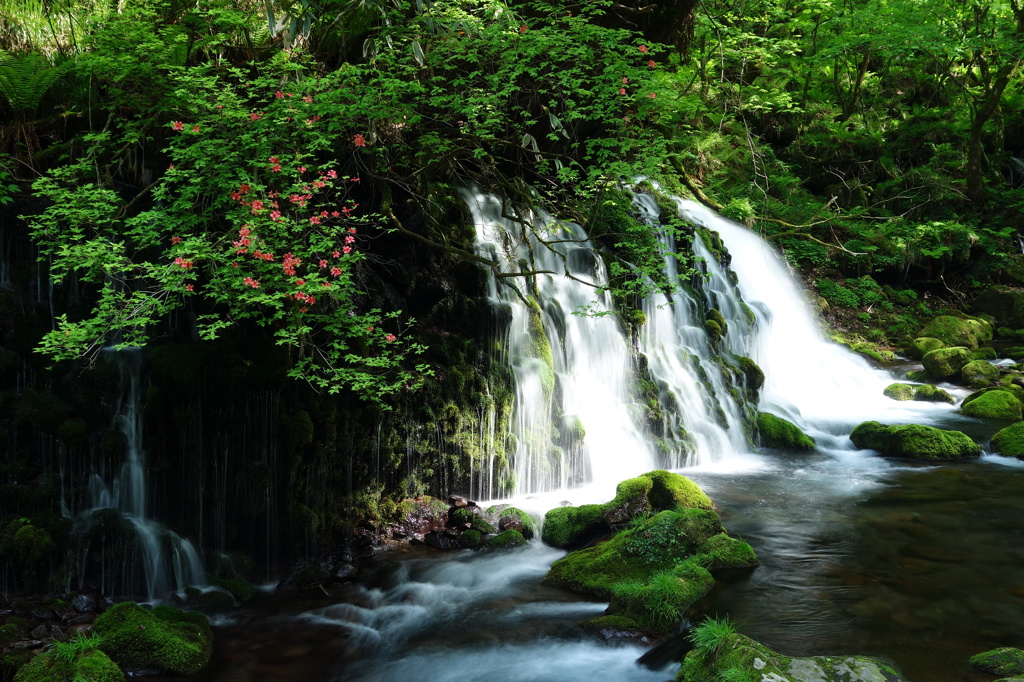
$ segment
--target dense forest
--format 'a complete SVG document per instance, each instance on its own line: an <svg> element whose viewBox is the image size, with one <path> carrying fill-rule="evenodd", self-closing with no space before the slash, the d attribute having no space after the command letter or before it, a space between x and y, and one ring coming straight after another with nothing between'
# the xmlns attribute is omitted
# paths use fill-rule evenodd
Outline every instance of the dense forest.
<svg viewBox="0 0 1024 682"><path fill-rule="evenodd" d="M695 231L669 209L671 195L693 199L754 231L779 249L811 294L834 339L880 363L912 350L921 329L938 315L996 313L1002 342L1024 341L1024 314L1015 293L1024 280L1024 0L680 0L676 2L524 0L206 0L0 0L0 576L0 593L39 595L96 583L109 595L145 598L164 588L132 556L137 524L157 520L196 552L211 580L259 579L394 534L393 524L453 494L492 500L515 493L514 382L499 336L511 313L487 303L489 281L542 316L537 276L571 272L542 264L543 253L577 240L569 227L556 238L538 228L537 215L583 226L609 275L593 294L614 301L609 311L583 306L578 314L604 316L636 339L648 293L691 289L702 263L656 238L631 199L633 188L656 195L665 228L683 245ZM671 418L642 362L632 390L661 449L685 460L687 433L666 434ZM467 191L500 198L502 216L516 227L503 252L478 249ZM146 469L145 494L116 479L125 458ZM570 453L577 443L566 414L561 429L541 436ZM749 359L723 354L726 371L753 382ZM736 400L754 430L756 387ZM720 313L705 310L711 336L725 334ZM540 326L533 352L551 355ZM667 255L679 261L676 275L662 270Z"/></svg>

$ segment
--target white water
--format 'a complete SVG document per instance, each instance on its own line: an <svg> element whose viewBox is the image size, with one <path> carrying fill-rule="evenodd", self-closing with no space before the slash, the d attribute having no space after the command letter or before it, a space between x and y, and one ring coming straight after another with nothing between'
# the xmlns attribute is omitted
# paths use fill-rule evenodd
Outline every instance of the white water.
<svg viewBox="0 0 1024 682"><path fill-rule="evenodd" d="M115 509L135 528L138 545L134 554L140 565L124 567L126 575L141 573L145 581L145 595L150 602L167 598L173 590L183 595L185 587L206 587L205 572L197 550L189 540L166 528L148 515L146 495L147 483L145 452L142 445L142 403L144 388L141 351L134 349L112 351L121 372L122 390L114 426L126 437L125 461L108 482L98 473L94 473L90 481L91 506L76 522L84 533L88 528L96 511ZM99 579L103 593L135 592L137 588L130 583L106 584L106 575L100 575ZM86 571L89 547L80 558L79 577L83 587L87 581L97 579Z"/></svg>

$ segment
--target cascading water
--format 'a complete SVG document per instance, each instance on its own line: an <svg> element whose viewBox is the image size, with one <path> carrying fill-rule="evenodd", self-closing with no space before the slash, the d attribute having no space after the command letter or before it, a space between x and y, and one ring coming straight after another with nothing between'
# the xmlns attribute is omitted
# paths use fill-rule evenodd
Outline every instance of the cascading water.
<svg viewBox="0 0 1024 682"><path fill-rule="evenodd" d="M143 356L139 349L127 349L119 351L106 351L114 356L120 370L122 389L114 425L124 437L125 460L115 474L107 480L99 473L93 473L89 486L91 506L77 521L79 532L87 538L94 533L96 526L127 522L134 530L136 544L135 548L115 547L95 547L87 542L80 559L79 580L82 586L97 578L101 591L107 593L136 595L144 594L150 602L163 599L173 591L183 592L186 587L206 586L205 573L199 555L192 543L148 516L146 462L142 442ZM95 551L123 553L120 576L112 580L102 568L98 577L90 573L90 553ZM141 579L145 586L144 593L139 587Z"/></svg>

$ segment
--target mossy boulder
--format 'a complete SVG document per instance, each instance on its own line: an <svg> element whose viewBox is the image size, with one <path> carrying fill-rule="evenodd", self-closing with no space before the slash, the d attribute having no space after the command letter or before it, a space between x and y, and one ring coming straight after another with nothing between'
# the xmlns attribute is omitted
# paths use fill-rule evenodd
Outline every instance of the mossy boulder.
<svg viewBox="0 0 1024 682"><path fill-rule="evenodd" d="M490 549L508 549L522 546L527 544L527 541L523 534L515 530L506 530L486 540L486 547Z"/></svg>
<svg viewBox="0 0 1024 682"><path fill-rule="evenodd" d="M967 397L961 407L960 412L964 415L981 418L997 419L1011 421L1021 421L1024 406L1012 391L1001 389L996 389L983 392L979 392Z"/></svg>
<svg viewBox="0 0 1024 682"><path fill-rule="evenodd" d="M763 412L759 412L757 418L757 429L760 439L761 445L765 447L787 450L812 450L815 446L815 442L794 424L778 416Z"/></svg>
<svg viewBox="0 0 1024 682"><path fill-rule="evenodd" d="M712 588L714 581L708 569L726 567L754 567L758 560L748 544L728 537L717 514L707 509L681 508L673 511L663 511L652 517L635 522L630 528L597 545L573 552L553 564L543 582L602 599L610 599L609 614L621 614L638 624L641 630L654 634L665 634L675 628L688 607Z"/></svg>
<svg viewBox="0 0 1024 682"><path fill-rule="evenodd" d="M994 451L1003 455L1024 459L1024 422L1018 422L1001 430L994 434L991 441L991 446Z"/></svg>
<svg viewBox="0 0 1024 682"><path fill-rule="evenodd" d="M513 529L521 533L525 539L529 540L539 536L537 523L531 515L521 509L514 507L506 507L497 513L498 526L499 530Z"/></svg>
<svg viewBox="0 0 1024 682"><path fill-rule="evenodd" d="M1000 357L1004 358L1008 358L1016 360L1020 360L1024 359L1024 347L1007 347L1002 349L999 353Z"/></svg>
<svg viewBox="0 0 1024 682"><path fill-rule="evenodd" d="M999 377L999 369L986 360L972 360L961 369L960 376L961 383L974 388L980 388L992 385L998 381Z"/></svg>
<svg viewBox="0 0 1024 682"><path fill-rule="evenodd" d="M883 394L892 399L900 401L918 401L955 403L956 399L948 392L935 386L928 384L893 383L884 389Z"/></svg>
<svg viewBox="0 0 1024 682"><path fill-rule="evenodd" d="M991 346L984 346L972 351L972 358L976 360L995 360L999 357L996 349Z"/></svg>
<svg viewBox="0 0 1024 682"><path fill-rule="evenodd" d="M613 529L654 512L679 508L712 509L712 503L705 493L692 481L681 475L662 470L657 470L618 483L615 498L606 504L554 508L545 515L542 532L542 540L551 546L568 549L582 546L607 534Z"/></svg>
<svg viewBox="0 0 1024 682"><path fill-rule="evenodd" d="M453 509L449 512L448 525L454 527L462 527L468 529L472 529L484 534L494 534L499 531L490 522L477 512L467 507Z"/></svg>
<svg viewBox="0 0 1024 682"><path fill-rule="evenodd" d="M912 340L906 349L908 354L913 358L920 360L927 353L933 350L944 348L948 345L938 339L930 337L921 337Z"/></svg>
<svg viewBox="0 0 1024 682"><path fill-rule="evenodd" d="M999 676L1011 676L1024 675L1024 650L1008 647L1003 647L972 656L969 660L970 665L979 670Z"/></svg>
<svg viewBox="0 0 1024 682"><path fill-rule="evenodd" d="M983 342L992 340L993 334L993 329L991 324L983 319L966 316L962 318L948 315L942 315L935 318L920 332L919 337L929 337L937 339L949 346L964 346L971 349L977 349Z"/></svg>
<svg viewBox="0 0 1024 682"><path fill-rule="evenodd" d="M783 655L741 634L734 633L721 637L713 647L696 648L688 653L676 678L676 682L712 682L720 680L736 680L824 682L907 682L900 670L891 661L873 656L827 656L793 657Z"/></svg>
<svg viewBox="0 0 1024 682"><path fill-rule="evenodd" d="M123 682L125 674L105 653L97 649L93 649L78 654L71 660L61 657L53 650L46 651L38 655L18 670L13 678L14 682L39 682L45 680L52 680L58 682Z"/></svg>
<svg viewBox="0 0 1024 682"><path fill-rule="evenodd" d="M850 434L850 439L857 448L875 450L888 457L907 458L925 461L938 461L968 459L980 456L980 447L963 432L939 429L928 426L916 424L888 426L875 421L860 423Z"/></svg>
<svg viewBox="0 0 1024 682"><path fill-rule="evenodd" d="M765 375L762 369L751 359L744 356L737 357L739 367L744 377L747 390L755 393L763 387L765 379Z"/></svg>
<svg viewBox="0 0 1024 682"><path fill-rule="evenodd" d="M962 345L954 347L943 348L930 351L923 356L922 363L929 376L937 380L950 379L959 377L961 369L971 361L970 350Z"/></svg>
<svg viewBox="0 0 1024 682"><path fill-rule="evenodd" d="M209 662L212 650L212 632L208 618L200 613L182 611L164 605L148 610L132 602L123 602L107 610L94 623L95 632L104 639L99 648L122 668L128 671L141 670L158 670L187 675L196 673Z"/></svg>

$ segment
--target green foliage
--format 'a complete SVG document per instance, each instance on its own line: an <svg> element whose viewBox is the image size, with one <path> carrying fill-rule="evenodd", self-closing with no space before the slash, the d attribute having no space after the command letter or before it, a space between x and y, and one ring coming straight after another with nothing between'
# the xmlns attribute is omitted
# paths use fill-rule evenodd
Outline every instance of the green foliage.
<svg viewBox="0 0 1024 682"><path fill-rule="evenodd" d="M696 650L706 657L717 657L737 632L737 625L727 617L710 617L691 630L688 637L694 645Z"/></svg>
<svg viewBox="0 0 1024 682"><path fill-rule="evenodd" d="M79 657L99 648L103 642L103 638L97 634L88 635L78 632L75 636L64 642L60 642L56 641L50 646L50 650L57 659L67 663L74 663Z"/></svg>
<svg viewBox="0 0 1024 682"><path fill-rule="evenodd" d="M187 675L197 672L207 664L212 652L212 633L207 617L199 613L182 611L166 606L160 606L148 611L133 602L123 602L107 610L94 623L96 633L102 637L101 649L120 666L130 669L159 669Z"/></svg>

